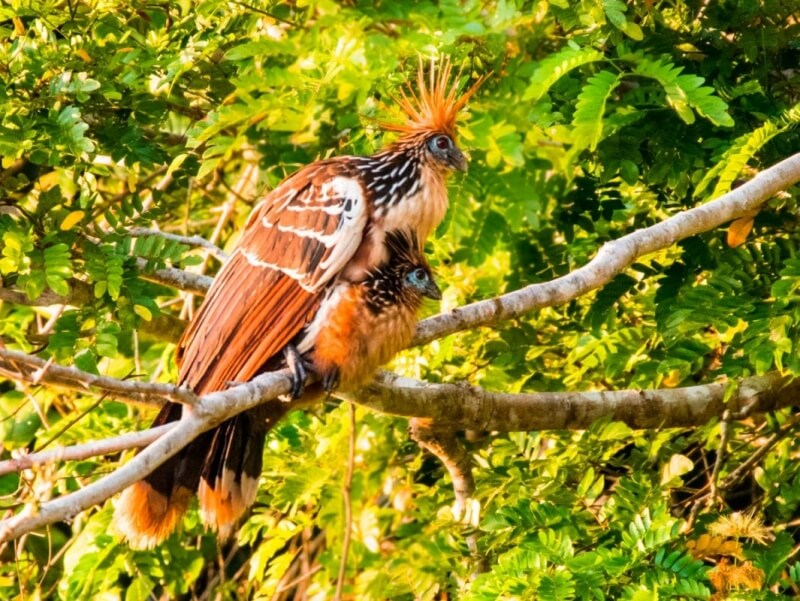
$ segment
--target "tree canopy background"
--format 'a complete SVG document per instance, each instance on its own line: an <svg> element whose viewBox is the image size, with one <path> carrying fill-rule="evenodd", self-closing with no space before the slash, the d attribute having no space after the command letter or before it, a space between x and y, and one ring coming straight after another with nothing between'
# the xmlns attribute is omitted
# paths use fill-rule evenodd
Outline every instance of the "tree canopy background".
<svg viewBox="0 0 800 601"><path fill-rule="evenodd" d="M470 172L452 181L450 213L427 248L444 293L443 310L563 275L586 263L602 244L720 195L756 171L800 150L800 6L796 0L652 0L369 2L300 1L291 3L247 1L153 2L12 0L0 7L0 236L2 240L0 332L4 345L94 373L174 382L173 344L198 300L146 277L165 266L213 274L220 264L203 249L132 229L152 228L230 246L257 198L301 165L334 154L371 154L389 139L377 122L401 118L390 98L416 73L418 56L450 55L466 82L492 71L461 126L461 145L471 153ZM470 525L454 519L452 484L440 464L408 438L408 421L359 408L352 487L352 543L346 566L345 595L357 599L751 599L777 599L800 594L800 469L796 409L680 429L637 430L607 419L581 431L474 433L466 440L473 462L480 513ZM391 367L401 373L436 383L464 381L503 392L657 389L723 381L733 390L741 379L758 373L799 373L800 269L797 192L791 189L725 232L708 232L641 259L599 291L491 328L462 332L406 352ZM0 597L136 599L329 598L334 592L346 528L342 489L350 451L348 406L332 402L289 416L269 436L258 502L234 541L220 546L190 511L182 531L154 551L132 551L110 532L111 501L0 549ZM0 383L2 454L73 444L144 428L155 413L152 408L5 380ZM0 508L7 513L75 490L131 458L127 452L0 476Z"/></svg>

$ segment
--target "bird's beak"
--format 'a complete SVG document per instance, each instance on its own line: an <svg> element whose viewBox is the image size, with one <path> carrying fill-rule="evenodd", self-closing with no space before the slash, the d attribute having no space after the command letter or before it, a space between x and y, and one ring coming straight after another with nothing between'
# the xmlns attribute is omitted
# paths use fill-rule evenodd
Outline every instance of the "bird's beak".
<svg viewBox="0 0 800 601"><path fill-rule="evenodd" d="M454 146L450 154L450 163L454 169L466 173L468 169L468 162L466 157L461 150Z"/></svg>
<svg viewBox="0 0 800 601"><path fill-rule="evenodd" d="M441 291L433 279L430 279L428 283L423 292L423 295L429 298L436 300L442 300L442 295Z"/></svg>

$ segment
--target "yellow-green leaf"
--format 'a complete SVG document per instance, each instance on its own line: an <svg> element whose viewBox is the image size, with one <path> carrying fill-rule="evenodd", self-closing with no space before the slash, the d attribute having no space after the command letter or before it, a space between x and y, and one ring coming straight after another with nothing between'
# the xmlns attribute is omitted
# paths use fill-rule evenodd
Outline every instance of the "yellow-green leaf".
<svg viewBox="0 0 800 601"><path fill-rule="evenodd" d="M69 230L83 219L85 215L85 212L81 210L77 210L68 214L62 221L59 228L63 231Z"/></svg>

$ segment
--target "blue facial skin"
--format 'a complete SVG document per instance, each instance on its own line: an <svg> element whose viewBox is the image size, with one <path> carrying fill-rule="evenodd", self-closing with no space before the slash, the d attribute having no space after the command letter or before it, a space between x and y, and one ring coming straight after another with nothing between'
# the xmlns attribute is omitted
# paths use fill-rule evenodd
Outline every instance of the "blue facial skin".
<svg viewBox="0 0 800 601"><path fill-rule="evenodd" d="M405 277L406 285L417 289L421 295L436 300L442 299L441 292L436 284L426 269L419 267L409 272Z"/></svg>
<svg viewBox="0 0 800 601"><path fill-rule="evenodd" d="M430 278L423 268L417 268L407 274L406 279L408 284L423 291L429 286Z"/></svg>

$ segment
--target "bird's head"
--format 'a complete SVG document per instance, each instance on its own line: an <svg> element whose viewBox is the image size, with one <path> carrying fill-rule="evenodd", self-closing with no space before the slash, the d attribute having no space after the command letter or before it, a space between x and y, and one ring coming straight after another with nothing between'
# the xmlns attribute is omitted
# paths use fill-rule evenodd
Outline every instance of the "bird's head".
<svg viewBox="0 0 800 601"><path fill-rule="evenodd" d="M409 265L403 280L403 286L411 292L418 295L436 300L442 299L442 293L435 282L431 272L427 265Z"/></svg>
<svg viewBox="0 0 800 601"><path fill-rule="evenodd" d="M457 146L452 137L445 133L436 133L426 139L424 151L441 167L448 170L457 170L463 172L467 171L468 163L464 154Z"/></svg>
<svg viewBox="0 0 800 601"><path fill-rule="evenodd" d="M388 257L379 270L380 278L385 288L390 288L396 291L401 299L410 302L412 306L418 306L424 297L438 300L442 298L442 294L435 281L432 272L425 258L423 250L413 230L392 230L387 232L385 242L388 253Z"/></svg>
<svg viewBox="0 0 800 601"><path fill-rule="evenodd" d="M458 76L450 82L452 67L450 61L445 56L437 67L433 59L426 74L421 58L415 87L409 84L393 98L407 116L407 121L402 124L381 122L383 129L400 132L401 136L397 143L401 146L420 146L424 157L430 159L428 163L443 171L467 171L467 159L456 143L457 133L457 119L462 108L485 80L486 76L481 77L468 89L464 93L459 92Z"/></svg>

